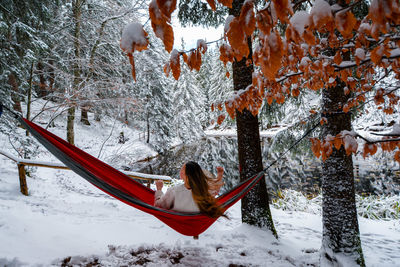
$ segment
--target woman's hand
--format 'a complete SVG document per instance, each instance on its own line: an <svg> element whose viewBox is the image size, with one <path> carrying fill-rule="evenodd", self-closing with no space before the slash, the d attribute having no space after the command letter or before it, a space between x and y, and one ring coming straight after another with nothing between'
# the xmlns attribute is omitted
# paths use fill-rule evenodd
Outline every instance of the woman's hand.
<svg viewBox="0 0 400 267"><path fill-rule="evenodd" d="M163 186L163 181L161 180L156 180L155 182L157 190L162 190Z"/></svg>

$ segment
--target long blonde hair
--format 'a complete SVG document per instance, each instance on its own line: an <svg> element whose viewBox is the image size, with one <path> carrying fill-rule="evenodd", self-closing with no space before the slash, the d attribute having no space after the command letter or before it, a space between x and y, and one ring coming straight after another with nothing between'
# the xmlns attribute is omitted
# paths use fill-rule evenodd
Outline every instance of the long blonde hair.
<svg viewBox="0 0 400 267"><path fill-rule="evenodd" d="M216 199L209 193L209 189L207 181L208 180L206 176L203 172L200 166L196 162L190 161L185 164L185 174L187 177L188 183L192 191L192 195L195 202L199 208L201 213L213 218L216 218L223 215L224 211L217 203Z"/></svg>

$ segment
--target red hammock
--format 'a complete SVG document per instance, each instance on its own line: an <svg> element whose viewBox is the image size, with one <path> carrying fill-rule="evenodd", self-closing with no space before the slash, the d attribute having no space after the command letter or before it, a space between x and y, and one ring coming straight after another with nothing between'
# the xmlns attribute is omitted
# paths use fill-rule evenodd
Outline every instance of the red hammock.
<svg viewBox="0 0 400 267"><path fill-rule="evenodd" d="M154 206L154 191L150 189L126 175L76 147L32 122L20 117L21 123L31 132L34 137L62 162L72 170L106 193L116 198L125 203L145 212L153 215L166 224L181 234L191 236L197 236L203 232L218 219L216 218L211 218L200 213L186 213L169 210L165 210ZM264 176L264 172L260 172L259 174L241 183L231 190L217 198L219 204L226 210L238 201Z"/></svg>

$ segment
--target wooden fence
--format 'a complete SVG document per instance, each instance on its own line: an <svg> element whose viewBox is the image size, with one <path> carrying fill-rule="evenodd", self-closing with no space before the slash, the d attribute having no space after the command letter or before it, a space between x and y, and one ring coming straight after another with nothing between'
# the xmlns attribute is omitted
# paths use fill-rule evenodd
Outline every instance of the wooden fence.
<svg viewBox="0 0 400 267"><path fill-rule="evenodd" d="M16 162L18 169L20 185L20 190L22 194L28 196L28 188L26 180L26 175L25 166L29 166L42 167L58 169L70 170L68 167L60 163L46 162L37 161L28 159L24 159L18 158L4 151L0 150L0 154L6 157L15 162ZM150 184L155 180L160 180L169 181L173 180L169 176L155 175L126 171L120 171L133 179L147 180L147 186L150 187Z"/></svg>

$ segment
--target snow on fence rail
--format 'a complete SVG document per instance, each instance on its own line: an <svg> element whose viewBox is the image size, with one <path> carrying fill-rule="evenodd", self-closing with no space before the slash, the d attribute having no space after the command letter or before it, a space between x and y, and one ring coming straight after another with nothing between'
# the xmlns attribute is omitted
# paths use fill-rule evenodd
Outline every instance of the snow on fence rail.
<svg viewBox="0 0 400 267"><path fill-rule="evenodd" d="M4 151L0 150L0 154L8 158L17 163L19 175L21 193L28 196L28 189L26 179L26 175L25 166L29 166L42 167L60 169L71 170L63 164L59 163L50 162L38 161L27 159L18 158ZM137 172L125 171L120 171L130 177L135 179L146 180L148 181L147 185L149 188L152 181L157 180L172 181L171 177L167 176L159 175L146 174Z"/></svg>

